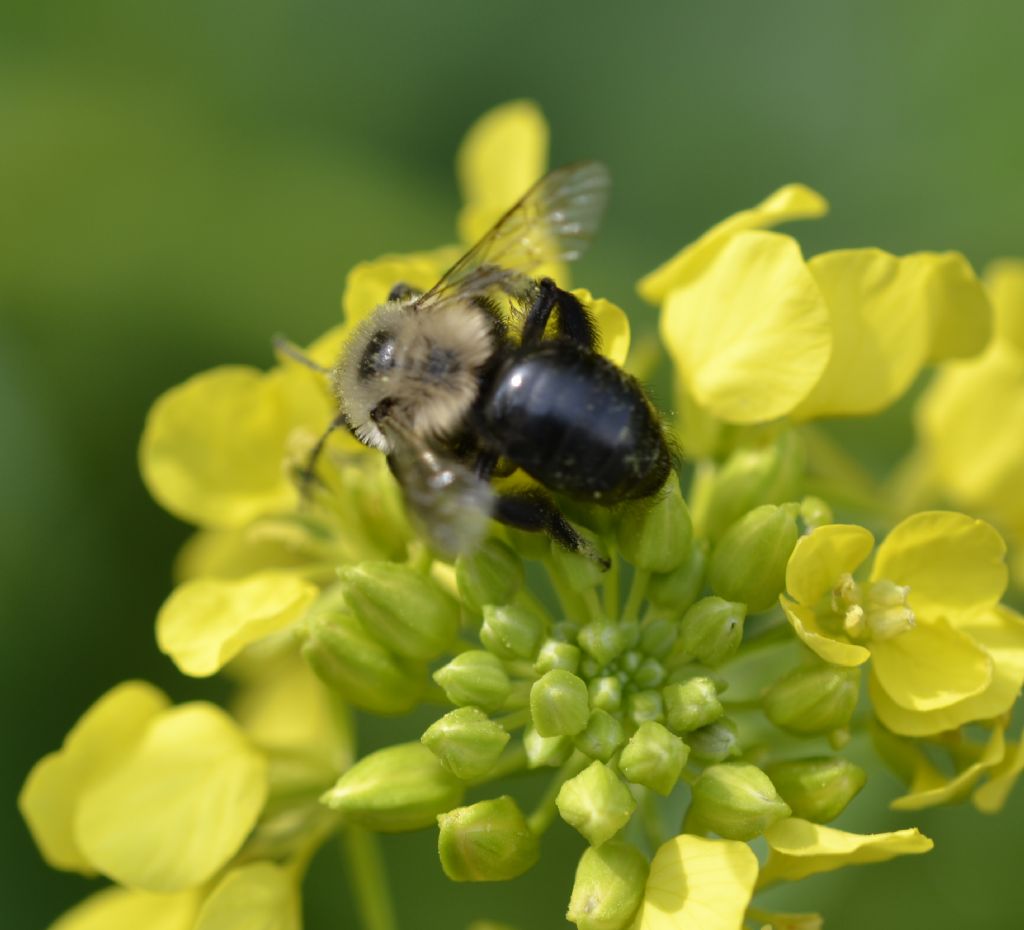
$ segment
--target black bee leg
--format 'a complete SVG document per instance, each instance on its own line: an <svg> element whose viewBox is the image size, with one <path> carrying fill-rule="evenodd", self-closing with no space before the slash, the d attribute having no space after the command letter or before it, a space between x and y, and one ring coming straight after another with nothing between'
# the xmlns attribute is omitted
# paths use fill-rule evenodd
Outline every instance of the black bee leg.
<svg viewBox="0 0 1024 930"><path fill-rule="evenodd" d="M583 538L567 520L551 499L539 492L526 492L517 494L498 495L492 517L509 526L526 531L543 532L565 549L584 556L600 564L606 570L610 564L607 559L601 557L589 542Z"/></svg>
<svg viewBox="0 0 1024 930"><path fill-rule="evenodd" d="M572 294L557 287L551 279L545 278L539 281L536 296L523 324L520 343L524 346L535 346L541 341L552 311L558 307L556 321L559 334L584 348L597 349L597 332L592 318L581 302Z"/></svg>
<svg viewBox="0 0 1024 930"><path fill-rule="evenodd" d="M299 470L298 475L300 490L303 498L308 497L309 489L315 476L315 465L330 435L337 429L348 425L342 413L338 413L329 424L324 432L318 439L310 452L305 465Z"/></svg>
<svg viewBox="0 0 1024 930"><path fill-rule="evenodd" d="M389 301L396 301L405 302L421 296L422 291L411 286L403 282L399 282L394 285L389 293L388 298Z"/></svg>

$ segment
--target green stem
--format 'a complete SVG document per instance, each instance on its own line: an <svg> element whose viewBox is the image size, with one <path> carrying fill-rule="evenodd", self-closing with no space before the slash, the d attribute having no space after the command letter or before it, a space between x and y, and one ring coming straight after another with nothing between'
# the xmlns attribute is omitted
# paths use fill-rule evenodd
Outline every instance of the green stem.
<svg viewBox="0 0 1024 930"><path fill-rule="evenodd" d="M505 750L493 768L480 778L469 783L475 785L488 783L522 771L528 766L528 760L524 745L520 740L507 746Z"/></svg>
<svg viewBox="0 0 1024 930"><path fill-rule="evenodd" d="M500 717L494 718L494 722L507 731L512 731L521 727L528 723L531 718L531 711L528 706L508 713Z"/></svg>
<svg viewBox="0 0 1024 930"><path fill-rule="evenodd" d="M582 599L588 611L589 619L593 622L598 622L607 618L599 600L596 592L592 587L582 592Z"/></svg>
<svg viewBox="0 0 1024 930"><path fill-rule="evenodd" d="M556 568L545 561L545 569L553 587L564 618L572 620L582 620L588 616L588 612L580 596L569 587L560 576Z"/></svg>
<svg viewBox="0 0 1024 930"><path fill-rule="evenodd" d="M714 478L716 473L716 467L712 459L706 458L697 461L687 496L695 538L705 538L707 530L707 518Z"/></svg>
<svg viewBox="0 0 1024 930"><path fill-rule="evenodd" d="M582 753L577 750L553 777L541 799L534 810L527 819L528 824L534 834L541 835L546 831L553 821L557 811L556 800L562 785L585 768L590 760Z"/></svg>
<svg viewBox="0 0 1024 930"><path fill-rule="evenodd" d="M395 930L396 924L390 896L385 868L376 837L373 833L359 826L349 825L342 831L342 841L347 862L350 880L362 926L366 930Z"/></svg>
<svg viewBox="0 0 1024 930"><path fill-rule="evenodd" d="M645 790L641 803L641 812L644 831L652 852L658 850L665 840L664 829L653 792Z"/></svg>
<svg viewBox="0 0 1024 930"><path fill-rule="evenodd" d="M621 615L622 622L635 622L639 614L639 610L644 598L650 577L650 572L638 568L634 574L627 599Z"/></svg>
<svg viewBox="0 0 1024 930"><path fill-rule="evenodd" d="M618 615L620 604L620 597L621 563L613 549L609 553L611 565L604 579L603 592L604 608L606 615L614 620Z"/></svg>

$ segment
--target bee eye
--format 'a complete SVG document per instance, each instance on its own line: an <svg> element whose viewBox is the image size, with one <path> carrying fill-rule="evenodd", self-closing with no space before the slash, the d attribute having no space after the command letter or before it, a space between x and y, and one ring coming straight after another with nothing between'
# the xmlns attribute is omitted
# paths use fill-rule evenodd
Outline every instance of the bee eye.
<svg viewBox="0 0 1024 930"><path fill-rule="evenodd" d="M395 367L395 341L394 336L389 330L378 330L369 340L359 362L358 373L360 380L369 380Z"/></svg>

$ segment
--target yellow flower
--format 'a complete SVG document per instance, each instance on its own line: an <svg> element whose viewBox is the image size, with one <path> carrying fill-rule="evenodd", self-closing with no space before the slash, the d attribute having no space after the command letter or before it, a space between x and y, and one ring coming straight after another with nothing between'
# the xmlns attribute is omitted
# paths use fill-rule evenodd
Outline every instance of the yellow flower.
<svg viewBox="0 0 1024 930"><path fill-rule="evenodd" d="M879 547L868 580L859 583L852 575L873 550L873 536L862 527L843 525L821 526L799 541L789 561L782 605L798 637L825 661L844 666L858 666L872 658L870 689L876 713L886 726L898 734L921 735L952 729L970 721L995 717L1011 707L1024 680L1024 625L1014 613L997 605L1006 587L1005 546L999 534L986 523L956 513L926 512L901 521Z"/></svg>

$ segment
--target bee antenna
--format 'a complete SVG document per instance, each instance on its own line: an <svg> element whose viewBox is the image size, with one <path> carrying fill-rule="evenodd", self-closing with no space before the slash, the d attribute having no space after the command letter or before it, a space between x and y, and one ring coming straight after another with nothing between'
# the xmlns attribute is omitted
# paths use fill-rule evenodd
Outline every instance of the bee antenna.
<svg viewBox="0 0 1024 930"><path fill-rule="evenodd" d="M300 348L282 335L278 334L273 339L273 347L276 353L286 356L319 373L326 375L330 375L330 369L326 368L304 354Z"/></svg>

